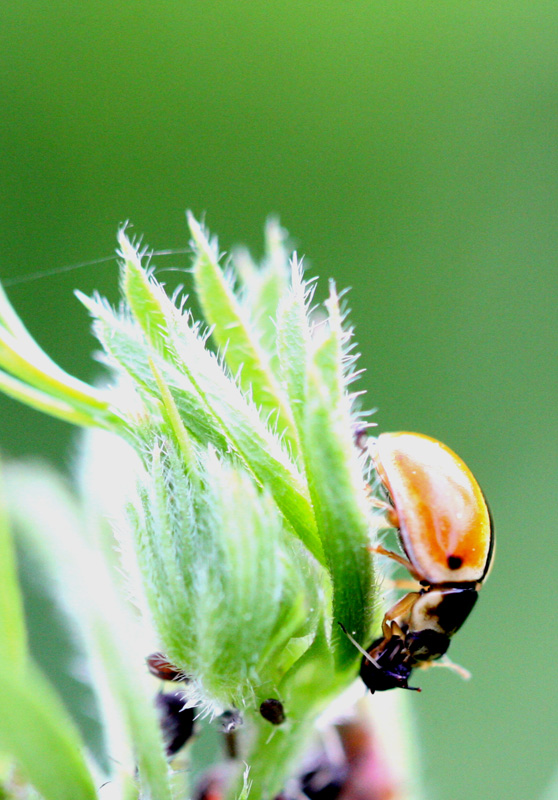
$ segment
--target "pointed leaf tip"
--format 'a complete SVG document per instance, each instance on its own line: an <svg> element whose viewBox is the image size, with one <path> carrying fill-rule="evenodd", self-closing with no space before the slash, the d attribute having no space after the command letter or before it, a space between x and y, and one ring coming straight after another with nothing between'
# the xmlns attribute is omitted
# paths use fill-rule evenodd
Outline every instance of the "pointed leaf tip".
<svg viewBox="0 0 558 800"><path fill-rule="evenodd" d="M190 231L194 241L197 247L207 247L209 243L204 233L202 225L197 221L192 212L189 210L186 212L187 216L187 220Z"/></svg>
<svg viewBox="0 0 558 800"><path fill-rule="evenodd" d="M119 249L119 253L125 261L129 261L136 260L138 257L137 250L132 243L126 233L126 226L124 226L118 230L117 238Z"/></svg>

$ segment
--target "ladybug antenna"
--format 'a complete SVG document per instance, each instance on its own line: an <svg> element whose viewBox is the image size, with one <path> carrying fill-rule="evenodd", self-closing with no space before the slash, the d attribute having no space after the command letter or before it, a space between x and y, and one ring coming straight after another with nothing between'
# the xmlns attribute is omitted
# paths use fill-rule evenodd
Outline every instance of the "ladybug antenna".
<svg viewBox="0 0 558 800"><path fill-rule="evenodd" d="M371 655L349 634L344 625L340 621L338 623L344 633L350 641L363 656L366 660L373 664L376 669L381 669L381 668L377 661L371 657Z"/></svg>

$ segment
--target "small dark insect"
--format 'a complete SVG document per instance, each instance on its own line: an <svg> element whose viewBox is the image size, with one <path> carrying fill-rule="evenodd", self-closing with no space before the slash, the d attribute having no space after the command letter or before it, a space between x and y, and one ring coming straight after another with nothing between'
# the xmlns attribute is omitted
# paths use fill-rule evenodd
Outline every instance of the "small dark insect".
<svg viewBox="0 0 558 800"><path fill-rule="evenodd" d="M243 724L243 717L237 709L231 709L222 713L219 719L222 732L226 734L232 733Z"/></svg>
<svg viewBox="0 0 558 800"><path fill-rule="evenodd" d="M150 673L161 680L170 681L180 681L187 682L189 678L173 666L162 653L156 652L146 658L146 663Z"/></svg>
<svg viewBox="0 0 558 800"><path fill-rule="evenodd" d="M270 698L263 701L260 706L259 710L262 717L273 725L280 725L284 723L286 717L282 703L278 699Z"/></svg>
<svg viewBox="0 0 558 800"><path fill-rule="evenodd" d="M185 701L182 692L171 692L169 693L159 693L155 698L155 704L159 714L161 728L168 758L173 757L193 735L195 708L185 708Z"/></svg>
<svg viewBox="0 0 558 800"><path fill-rule="evenodd" d="M238 758L238 752L237 729L243 725L243 718L241 714L237 709L233 708L222 713L219 719L221 731L224 735L224 741L227 754L229 758L234 760Z"/></svg>

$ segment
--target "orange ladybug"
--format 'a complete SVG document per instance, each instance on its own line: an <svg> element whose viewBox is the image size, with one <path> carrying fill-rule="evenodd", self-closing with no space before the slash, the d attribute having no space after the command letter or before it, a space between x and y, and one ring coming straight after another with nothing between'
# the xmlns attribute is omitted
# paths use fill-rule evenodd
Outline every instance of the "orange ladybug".
<svg viewBox="0 0 558 800"><path fill-rule="evenodd" d="M491 569L494 551L494 532L489 508L478 483L465 463L444 444L422 434L400 432L381 434L373 443L370 449L375 470L387 497L386 501L372 500L373 504L384 511L388 523L396 529L405 557L377 545L372 549L404 566L417 582L416 589L403 596L385 615L382 625L382 636L373 642L367 652L362 649L361 677L372 692L398 687L410 689L408 682L412 670L442 657L448 649L451 638L464 623L476 602L479 590Z"/></svg>

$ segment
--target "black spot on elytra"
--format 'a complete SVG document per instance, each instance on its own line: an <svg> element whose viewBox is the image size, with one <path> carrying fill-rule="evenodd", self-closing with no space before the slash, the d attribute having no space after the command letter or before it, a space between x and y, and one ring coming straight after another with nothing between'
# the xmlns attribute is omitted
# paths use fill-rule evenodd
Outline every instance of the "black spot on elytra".
<svg viewBox="0 0 558 800"><path fill-rule="evenodd" d="M447 564L450 570L456 570L461 567L463 563L463 559L459 556L453 555L447 556Z"/></svg>

